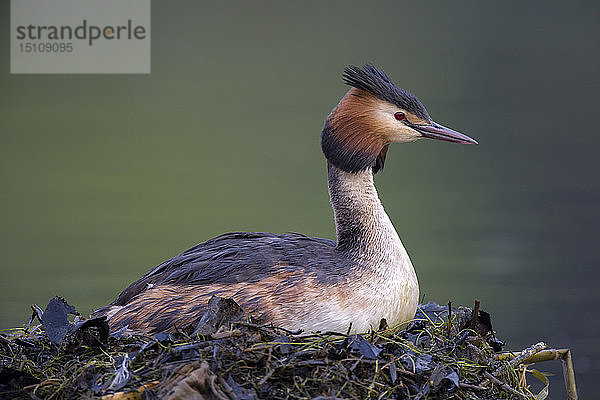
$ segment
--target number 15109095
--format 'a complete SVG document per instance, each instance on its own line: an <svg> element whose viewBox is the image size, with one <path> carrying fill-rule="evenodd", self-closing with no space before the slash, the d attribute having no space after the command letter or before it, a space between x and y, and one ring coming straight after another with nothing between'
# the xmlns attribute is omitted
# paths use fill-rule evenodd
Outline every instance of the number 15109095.
<svg viewBox="0 0 600 400"><path fill-rule="evenodd" d="M60 43L42 42L36 43L30 42L25 43L19 43L20 51L26 53L69 53L73 51L73 44L69 42L70 43Z"/></svg>

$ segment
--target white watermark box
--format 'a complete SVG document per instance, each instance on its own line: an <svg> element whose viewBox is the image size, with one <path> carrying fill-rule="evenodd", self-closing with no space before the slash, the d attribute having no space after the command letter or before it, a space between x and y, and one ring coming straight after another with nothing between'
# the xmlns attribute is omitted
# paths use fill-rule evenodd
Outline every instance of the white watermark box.
<svg viewBox="0 0 600 400"><path fill-rule="evenodd" d="M150 0L11 0L11 73L150 73Z"/></svg>

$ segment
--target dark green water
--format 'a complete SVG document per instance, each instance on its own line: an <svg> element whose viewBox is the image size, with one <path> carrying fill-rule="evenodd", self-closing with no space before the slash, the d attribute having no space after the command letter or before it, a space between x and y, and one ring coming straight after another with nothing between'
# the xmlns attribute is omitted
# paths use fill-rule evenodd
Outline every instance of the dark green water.
<svg viewBox="0 0 600 400"><path fill-rule="evenodd" d="M514 350L544 339L553 347L572 347L581 398L595 393L593 378L600 376L598 235L600 190L599 180L600 8L597 3L452 2L355 4L351 3L207 6L190 2L154 2L152 13L152 75L10 75L8 51L9 2L0 4L2 26L0 91L0 326L17 326L27 319L31 302L42 305L59 293L85 313L112 300L126 285L153 266L200 241L226 231L245 230L282 232L295 231L333 239L334 229L326 189L325 164L319 149L319 133L326 115L346 91L339 77L344 65L371 61L385 69L400 85L418 94L434 119L478 139L480 146L462 146L428 141L391 147L385 170L375 178L380 195L415 264L425 300L470 304L477 297L491 314L498 334ZM554 397L562 396L562 377L553 378ZM561 374L558 363L539 367Z"/></svg>

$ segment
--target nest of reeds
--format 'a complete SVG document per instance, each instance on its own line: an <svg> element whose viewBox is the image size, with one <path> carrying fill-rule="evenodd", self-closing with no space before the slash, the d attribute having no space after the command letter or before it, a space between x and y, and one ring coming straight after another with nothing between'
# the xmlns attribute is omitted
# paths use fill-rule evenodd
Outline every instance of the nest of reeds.
<svg viewBox="0 0 600 400"><path fill-rule="evenodd" d="M0 336L0 398L51 399L100 397L106 399L370 399L542 399L547 397L548 381L545 375L531 368L530 362L558 358L564 359L567 382L572 371L569 350L546 350L542 342L519 353L499 353L503 344L494 336L489 315L480 309L477 301L474 308L453 308L430 303L421 306L414 321L406 329L398 331L388 328L383 320L379 330L359 335L333 332L306 334L253 323L251 319L232 320L219 313L223 305L231 306L234 300L213 298L204 320L211 322L196 332L162 333L153 337L130 335L123 331L109 333L107 322L102 318L69 321L68 316L76 311L61 298L54 298L44 311L36 306L28 327L4 330ZM543 382L541 391L535 395L528 383L532 376ZM576 399L574 376L571 387L567 384L570 399ZM42 323L34 326L34 319L39 319Z"/></svg>

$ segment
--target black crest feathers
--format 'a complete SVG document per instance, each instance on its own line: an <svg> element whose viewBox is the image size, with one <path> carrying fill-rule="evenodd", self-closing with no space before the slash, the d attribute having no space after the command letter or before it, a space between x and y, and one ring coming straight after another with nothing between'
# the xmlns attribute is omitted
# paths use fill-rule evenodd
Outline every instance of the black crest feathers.
<svg viewBox="0 0 600 400"><path fill-rule="evenodd" d="M382 100L394 104L403 109L410 112L427 121L432 121L425 108L416 96L405 90L400 88L394 84L385 72L376 68L371 64L367 63L363 67L351 66L346 67L343 74L343 81L350 86L367 91Z"/></svg>

